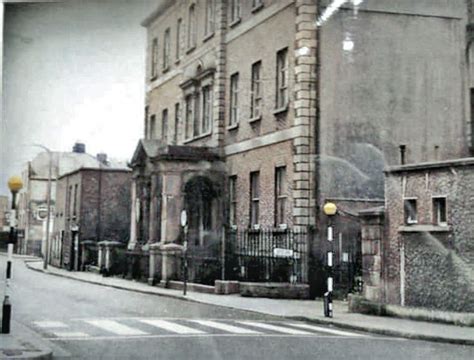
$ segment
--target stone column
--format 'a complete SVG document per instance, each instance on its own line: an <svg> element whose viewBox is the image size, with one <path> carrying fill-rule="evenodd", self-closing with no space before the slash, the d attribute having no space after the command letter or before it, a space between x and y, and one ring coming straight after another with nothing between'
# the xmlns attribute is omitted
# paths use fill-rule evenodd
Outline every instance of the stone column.
<svg viewBox="0 0 474 360"><path fill-rule="evenodd" d="M130 238L128 246L129 251L130 250L134 249L137 241L137 189L136 180L134 177L131 187L131 211L130 234Z"/></svg>
<svg viewBox="0 0 474 360"><path fill-rule="evenodd" d="M384 207L378 207L378 208L363 210L359 212L361 220L362 232L362 254L363 290L363 296L368 300L382 302L382 266L381 247L383 239L384 229Z"/></svg>
<svg viewBox="0 0 474 360"><path fill-rule="evenodd" d="M315 224L316 207L315 156L316 151L315 144L315 129L317 102L316 75L317 47L317 30L316 26L317 6L314 0L296 0L296 33L294 55L295 66L293 99L295 112L294 126L297 134L293 141L293 162L294 166L293 179L293 224L296 229Z"/></svg>
<svg viewBox="0 0 474 360"><path fill-rule="evenodd" d="M99 270L101 269L104 264L103 263L103 247L99 242L98 247L98 264Z"/></svg>
<svg viewBox="0 0 474 360"><path fill-rule="evenodd" d="M156 244L151 244L149 250L149 272L148 285L154 285L156 277L161 277L161 267L160 269L161 263L160 258L161 254L160 247L161 243L154 243Z"/></svg>

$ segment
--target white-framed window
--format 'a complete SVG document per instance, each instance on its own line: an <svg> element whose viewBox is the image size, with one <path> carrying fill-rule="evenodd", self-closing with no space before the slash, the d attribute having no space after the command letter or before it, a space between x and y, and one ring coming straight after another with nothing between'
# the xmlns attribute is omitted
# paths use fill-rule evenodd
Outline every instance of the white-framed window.
<svg viewBox="0 0 474 360"><path fill-rule="evenodd" d="M280 109L286 107L288 102L288 49L286 48L277 52L276 61L276 70L277 68L276 77L276 109Z"/></svg>
<svg viewBox="0 0 474 360"><path fill-rule="evenodd" d="M249 214L250 226L254 227L259 224L259 200L260 186L259 175L260 175L259 171L255 171L250 173L250 209Z"/></svg>
<svg viewBox="0 0 474 360"><path fill-rule="evenodd" d="M182 24L182 20L180 17L177 21L176 34L176 60L179 60L181 57L181 42Z"/></svg>
<svg viewBox="0 0 474 360"><path fill-rule="evenodd" d="M195 4L193 4L189 7L188 14L188 49L193 49L196 45L196 40L197 26L195 10Z"/></svg>
<svg viewBox="0 0 474 360"><path fill-rule="evenodd" d="M164 109L162 112L162 133L161 135L163 142L167 143L168 141L168 109Z"/></svg>
<svg viewBox="0 0 474 360"><path fill-rule="evenodd" d="M155 38L152 40L151 61L151 77L152 79L157 77L158 73L158 40L159 39Z"/></svg>
<svg viewBox="0 0 474 360"><path fill-rule="evenodd" d="M286 213L287 191L286 166L280 166L275 168L275 226L286 224Z"/></svg>
<svg viewBox="0 0 474 360"><path fill-rule="evenodd" d="M163 58L163 62L162 66L164 70L168 69L170 65L170 28L165 29L164 37Z"/></svg>
<svg viewBox="0 0 474 360"><path fill-rule="evenodd" d="M229 217L230 225L233 226L237 225L237 176L235 175L229 177Z"/></svg>
<svg viewBox="0 0 474 360"><path fill-rule="evenodd" d="M212 86L208 85L202 88L202 111L201 124L202 128L201 129L203 134L209 133L211 129L212 119Z"/></svg>
<svg viewBox="0 0 474 360"><path fill-rule="evenodd" d="M234 125L238 123L239 119L238 97L239 89L239 73L235 73L231 75L230 80L230 106L229 121L229 125Z"/></svg>
<svg viewBox="0 0 474 360"><path fill-rule="evenodd" d="M404 201L404 221L406 225L410 225L419 223L418 222L417 211L417 199L415 198L405 198Z"/></svg>
<svg viewBox="0 0 474 360"><path fill-rule="evenodd" d="M240 14L241 8L240 0L231 0L230 3L230 22L231 24L240 20L241 12Z"/></svg>
<svg viewBox="0 0 474 360"><path fill-rule="evenodd" d="M447 226L447 201L446 197L442 196L437 196L432 198L433 214L433 220L434 224L441 226Z"/></svg>
<svg viewBox="0 0 474 360"><path fill-rule="evenodd" d="M215 11L214 0L206 0L206 4L205 23L205 36L212 34L215 30Z"/></svg>
<svg viewBox="0 0 474 360"><path fill-rule="evenodd" d="M193 136L196 137L200 135L201 135L201 130L202 130L200 125L201 121L200 117L201 105L201 94L202 93L198 92L194 94L194 100L195 98L194 105L194 109L193 130Z"/></svg>
<svg viewBox="0 0 474 360"><path fill-rule="evenodd" d="M261 72L262 64L260 60L252 65L251 74L251 118L255 118L261 116L262 93L262 89Z"/></svg>

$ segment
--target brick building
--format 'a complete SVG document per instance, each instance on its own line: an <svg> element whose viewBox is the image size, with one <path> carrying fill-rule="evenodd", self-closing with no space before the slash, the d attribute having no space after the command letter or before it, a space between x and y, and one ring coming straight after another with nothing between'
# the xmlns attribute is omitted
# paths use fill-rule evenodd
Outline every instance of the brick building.
<svg viewBox="0 0 474 360"><path fill-rule="evenodd" d="M145 132L132 159L134 178L131 234L129 248L147 250L152 243L180 242L179 211L184 208L190 213L189 228L192 243L201 246L222 239L223 224L243 229L276 228L306 229L314 226L320 231L308 244L315 259L321 260L325 253L323 237L324 221L320 208L327 199L335 201L349 212L384 204L384 166L468 156L471 122L467 116L466 60L464 56L467 15L465 0L453 0L448 8L445 1L415 2L404 0L395 2L387 0L358 2L357 9L350 0L329 16L331 1L296 0L202 1L161 1L156 11L143 22L148 34ZM344 252L357 253L359 224L351 218L341 218L336 225L340 248L337 258L342 260Z"/></svg>
<svg viewBox="0 0 474 360"><path fill-rule="evenodd" d="M73 270L81 270L85 264L97 265L97 243L104 241L118 242L125 245L128 241L130 225L131 173L129 169L97 166L93 168L84 167L60 176L57 181L56 204L56 215L51 245L51 261L53 265L64 267Z"/></svg>
<svg viewBox="0 0 474 360"><path fill-rule="evenodd" d="M42 152L36 156L33 160L29 161L22 172L23 188L19 193L18 208L18 230L25 236L20 239L17 248L18 252L24 254L32 254L37 255L44 254L44 245L46 237L47 197L47 188L49 172L50 157L48 152ZM56 181L59 176L82 167L99 167L100 161L95 157L86 153L86 149L84 144L76 143L71 152L51 152L51 173L52 177L51 192L51 212L53 215L56 195ZM53 228L54 220L54 216L51 216L50 235Z"/></svg>

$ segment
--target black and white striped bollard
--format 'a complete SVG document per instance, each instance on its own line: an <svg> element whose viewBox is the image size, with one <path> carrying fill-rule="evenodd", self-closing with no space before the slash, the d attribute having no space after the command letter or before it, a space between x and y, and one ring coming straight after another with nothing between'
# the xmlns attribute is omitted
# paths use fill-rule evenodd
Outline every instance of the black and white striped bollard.
<svg viewBox="0 0 474 360"><path fill-rule="evenodd" d="M12 268L12 264L13 244L9 242L8 247L8 253L6 273L5 288L5 294L2 309L2 334L10 334L11 310L11 304L9 298L9 288L11 276Z"/></svg>
<svg viewBox="0 0 474 360"><path fill-rule="evenodd" d="M325 204L323 209L325 214L328 216L327 239L329 243L329 249L327 252L327 265L328 269L327 288L327 292L323 295L325 296L324 307L325 305L324 313L325 317L333 317L333 304L332 300L333 296L333 261L334 257L333 248L333 225L332 220L333 216L337 213L337 208L335 204L329 202Z"/></svg>

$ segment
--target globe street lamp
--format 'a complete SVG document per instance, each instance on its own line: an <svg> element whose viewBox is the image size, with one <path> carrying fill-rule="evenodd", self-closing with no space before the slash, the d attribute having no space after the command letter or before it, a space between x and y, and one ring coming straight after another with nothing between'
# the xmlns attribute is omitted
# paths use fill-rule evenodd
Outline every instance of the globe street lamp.
<svg viewBox="0 0 474 360"><path fill-rule="evenodd" d="M324 295L324 316L333 318L333 305L332 301L333 293L333 226L332 222L333 218L337 213L337 207L333 202L328 202L323 206L323 211L328 218L327 239L330 245L327 254L327 264L329 271L328 270L327 287L327 291Z"/></svg>
<svg viewBox="0 0 474 360"><path fill-rule="evenodd" d="M12 257L14 244L16 243L16 227L17 223L16 212L16 196L18 192L23 186L22 179L18 176L13 176L8 181L8 186L12 195L12 199L10 217L10 231L8 243L8 253L6 273L5 290L4 295L5 293L2 309L2 334L10 334L11 307L11 304L9 300L9 289L12 267Z"/></svg>

